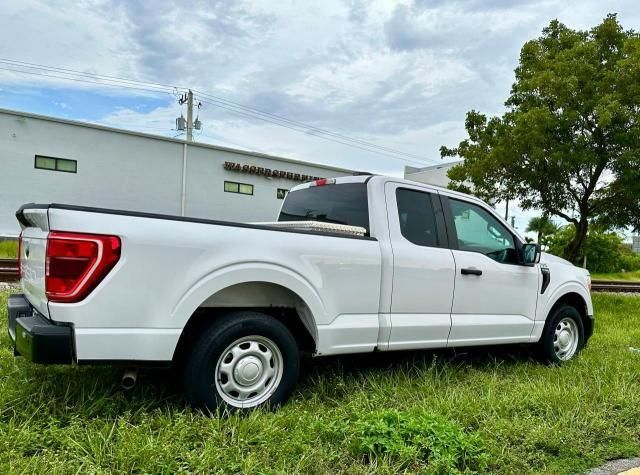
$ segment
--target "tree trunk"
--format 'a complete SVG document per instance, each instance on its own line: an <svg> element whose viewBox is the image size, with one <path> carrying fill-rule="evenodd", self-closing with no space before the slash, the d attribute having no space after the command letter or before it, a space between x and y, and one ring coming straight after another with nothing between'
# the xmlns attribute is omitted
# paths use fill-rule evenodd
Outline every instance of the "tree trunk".
<svg viewBox="0 0 640 475"><path fill-rule="evenodd" d="M582 252L586 239L588 228L588 221L582 217L577 224L574 224L575 228L575 235L572 241L565 247L563 257L577 265Z"/></svg>

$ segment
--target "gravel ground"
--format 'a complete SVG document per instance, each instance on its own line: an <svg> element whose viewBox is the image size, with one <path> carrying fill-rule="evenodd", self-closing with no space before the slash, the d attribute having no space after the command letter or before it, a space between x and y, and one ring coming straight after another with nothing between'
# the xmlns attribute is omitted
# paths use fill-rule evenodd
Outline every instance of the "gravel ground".
<svg viewBox="0 0 640 475"><path fill-rule="evenodd" d="M615 460L608 462L601 467L594 469L587 474L589 475L616 475L622 472L635 468L640 467L640 458L633 458L631 459L621 459Z"/></svg>

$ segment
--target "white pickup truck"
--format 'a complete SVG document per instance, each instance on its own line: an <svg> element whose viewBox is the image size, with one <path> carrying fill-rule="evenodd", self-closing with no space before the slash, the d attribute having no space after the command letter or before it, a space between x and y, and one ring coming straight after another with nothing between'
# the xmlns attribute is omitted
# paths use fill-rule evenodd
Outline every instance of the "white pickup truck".
<svg viewBox="0 0 640 475"><path fill-rule="evenodd" d="M444 189L384 176L355 176L315 181L295 187L285 198L278 220L289 223L236 223L56 204L23 206L16 214L22 227L20 257L22 294L9 297L9 332L17 353L36 363L122 363L135 366L153 362L181 364L188 401L200 407L239 409L284 403L298 379L300 352L322 355L517 343L535 344L544 359L557 364L573 358L585 345L594 328L589 273L559 258L541 254L538 244L527 244L488 206L476 198ZM295 221L327 223L323 225L296 227Z"/></svg>

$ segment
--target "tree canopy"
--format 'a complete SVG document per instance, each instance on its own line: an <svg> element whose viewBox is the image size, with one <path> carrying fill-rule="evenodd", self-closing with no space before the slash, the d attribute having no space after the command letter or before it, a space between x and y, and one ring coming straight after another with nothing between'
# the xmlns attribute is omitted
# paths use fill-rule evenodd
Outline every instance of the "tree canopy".
<svg viewBox="0 0 640 475"><path fill-rule="evenodd" d="M529 41L522 47L511 93L506 102L507 111L501 117L489 117L473 109L467 113L465 124L468 137L453 148L441 147L441 157L461 157L465 161L449 170L452 188L473 193L492 202L517 199L523 209L536 208L551 216L560 217L575 227L575 234L564 250L564 256L575 261L581 254L590 221L609 227L640 227L640 36L632 30L624 30L614 13L589 31L576 31L555 20L551 21L539 38Z"/></svg>

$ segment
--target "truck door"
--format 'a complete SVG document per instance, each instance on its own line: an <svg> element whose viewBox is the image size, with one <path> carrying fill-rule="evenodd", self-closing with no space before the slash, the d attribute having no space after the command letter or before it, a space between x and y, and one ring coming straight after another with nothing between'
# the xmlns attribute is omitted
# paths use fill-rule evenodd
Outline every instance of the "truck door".
<svg viewBox="0 0 640 475"><path fill-rule="evenodd" d="M452 197L443 197L442 201L448 224L448 232L456 265L455 282L455 294L452 311L452 327L448 346L457 346L528 342L534 325L540 273L538 265L531 267L520 265L518 255L519 239L490 210L478 203Z"/></svg>
<svg viewBox="0 0 640 475"><path fill-rule="evenodd" d="M389 230L393 259L392 295L391 300L389 350L403 349L433 348L446 346L451 326L451 310L454 290L455 266L452 253L447 244L444 218L438 194L416 186L389 182L385 186L385 192Z"/></svg>

